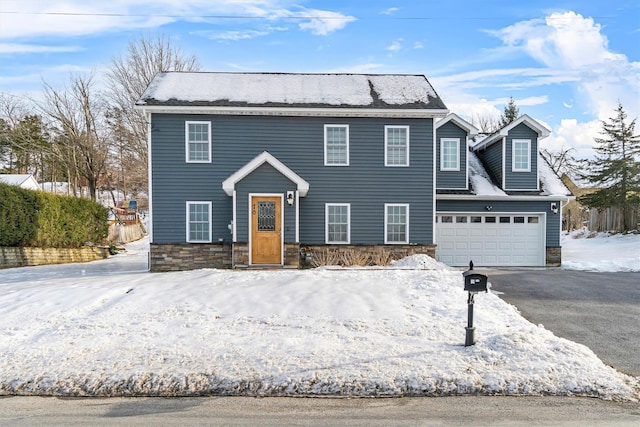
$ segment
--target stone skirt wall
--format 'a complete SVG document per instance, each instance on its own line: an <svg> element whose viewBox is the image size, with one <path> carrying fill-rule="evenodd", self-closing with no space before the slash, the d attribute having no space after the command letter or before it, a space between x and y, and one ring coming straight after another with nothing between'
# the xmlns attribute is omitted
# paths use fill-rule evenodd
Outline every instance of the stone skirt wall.
<svg viewBox="0 0 640 427"><path fill-rule="evenodd" d="M561 247L546 247L546 267L561 267Z"/></svg>
<svg viewBox="0 0 640 427"><path fill-rule="evenodd" d="M9 268L31 266L55 264L75 263L92 261L109 258L109 249L105 247L86 247L69 249L59 248L43 248L21 247L0 247L0 268Z"/></svg>
<svg viewBox="0 0 640 427"><path fill-rule="evenodd" d="M232 268L232 254L231 245L227 243L188 243L156 244L152 243L150 246L150 271L155 272L180 271L192 270L203 268Z"/></svg>

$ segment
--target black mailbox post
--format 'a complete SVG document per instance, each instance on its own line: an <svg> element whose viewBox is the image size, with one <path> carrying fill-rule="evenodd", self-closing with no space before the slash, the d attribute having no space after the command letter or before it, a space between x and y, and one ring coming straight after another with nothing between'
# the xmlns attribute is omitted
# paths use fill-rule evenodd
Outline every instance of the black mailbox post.
<svg viewBox="0 0 640 427"><path fill-rule="evenodd" d="M474 297L477 292L487 292L487 282L488 276L473 270L473 263L471 260L468 271L463 272L464 284L464 290L468 292L468 324L465 329L466 331L465 346L470 346L475 344L475 336L474 338L475 328L473 322Z"/></svg>

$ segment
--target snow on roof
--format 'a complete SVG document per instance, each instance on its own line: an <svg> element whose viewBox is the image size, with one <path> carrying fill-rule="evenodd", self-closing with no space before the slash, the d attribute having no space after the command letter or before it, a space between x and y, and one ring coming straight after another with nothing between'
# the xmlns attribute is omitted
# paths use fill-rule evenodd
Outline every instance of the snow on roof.
<svg viewBox="0 0 640 427"><path fill-rule="evenodd" d="M324 106L364 106L442 109L446 107L424 75L415 75L313 74L265 73L163 72L156 75L137 103L138 105L179 104L202 105L232 105L236 104L276 106L282 105L289 106L303 105Z"/></svg>
<svg viewBox="0 0 640 427"><path fill-rule="evenodd" d="M541 183L541 194L544 195L555 196L559 195L564 196L572 196L571 192L553 170L544 157L539 155L538 158L538 169L539 179Z"/></svg>
<svg viewBox="0 0 640 427"><path fill-rule="evenodd" d="M472 192L477 195L488 196L507 196L507 194L494 184L475 153L470 151L468 153L469 179Z"/></svg>

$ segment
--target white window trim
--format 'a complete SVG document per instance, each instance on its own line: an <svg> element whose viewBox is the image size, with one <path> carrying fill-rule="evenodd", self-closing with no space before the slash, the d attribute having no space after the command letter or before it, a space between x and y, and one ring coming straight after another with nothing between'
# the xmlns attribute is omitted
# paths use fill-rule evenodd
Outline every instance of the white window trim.
<svg viewBox="0 0 640 427"><path fill-rule="evenodd" d="M392 204L384 204L384 240L385 244L408 244L410 240L409 239L409 232L410 218L409 213L410 205L406 204L390 203ZM405 241L400 242L398 241L394 241L392 242L388 241L388 224L387 220L388 216L388 207L396 207L398 206L404 206L406 209L406 224Z"/></svg>
<svg viewBox="0 0 640 427"><path fill-rule="evenodd" d="M186 163L212 163L212 142L211 121L185 121L185 159ZM189 124L206 124L208 131L208 160L189 160Z"/></svg>
<svg viewBox="0 0 640 427"><path fill-rule="evenodd" d="M527 139L513 139L512 142L512 172L531 172L531 162L532 158L531 153L531 140ZM515 145L518 143L525 143L527 146L527 168L516 168Z"/></svg>
<svg viewBox="0 0 640 427"><path fill-rule="evenodd" d="M458 138L440 138L440 171L460 171L460 139ZM456 144L456 166L452 168L444 167L444 152L443 147L445 142L452 142Z"/></svg>
<svg viewBox="0 0 640 427"><path fill-rule="evenodd" d="M410 126L389 125L385 125L384 130L384 139L385 143L384 158L385 167L410 167ZM398 128L406 129L406 164L388 164L388 130L391 129L400 129Z"/></svg>
<svg viewBox="0 0 640 427"><path fill-rule="evenodd" d="M350 207L350 203L325 203L325 244L350 244L351 233L350 235L351 228ZM347 241L329 241L329 206L347 206Z"/></svg>
<svg viewBox="0 0 640 427"><path fill-rule="evenodd" d="M186 201L186 241L189 243L212 243L212 202L208 201ZM190 221L190 205L207 205L208 209L209 224L208 228L208 232L209 236L208 240L191 240L190 237L190 227L189 229Z"/></svg>
<svg viewBox="0 0 640 427"><path fill-rule="evenodd" d="M344 124L343 124L324 124L324 166L339 166L337 167L345 166L349 166L350 162L349 126ZM327 132L328 128L346 128L346 163L328 163L327 142Z"/></svg>

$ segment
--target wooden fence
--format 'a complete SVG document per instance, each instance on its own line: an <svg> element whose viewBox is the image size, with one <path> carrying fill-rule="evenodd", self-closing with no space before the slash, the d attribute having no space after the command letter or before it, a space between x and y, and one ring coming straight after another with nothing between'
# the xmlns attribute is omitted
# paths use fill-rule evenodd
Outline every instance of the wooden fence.
<svg viewBox="0 0 640 427"><path fill-rule="evenodd" d="M592 231L603 232L607 231L612 232L620 232L624 231L624 220L621 209L617 207L609 207L611 208L601 209L592 208L589 210L588 229ZM640 206L634 206L626 212L627 224L631 224L631 229L640 229Z"/></svg>

